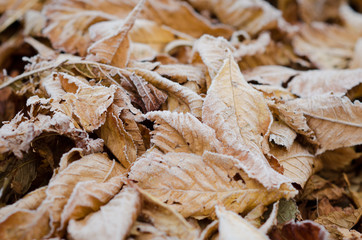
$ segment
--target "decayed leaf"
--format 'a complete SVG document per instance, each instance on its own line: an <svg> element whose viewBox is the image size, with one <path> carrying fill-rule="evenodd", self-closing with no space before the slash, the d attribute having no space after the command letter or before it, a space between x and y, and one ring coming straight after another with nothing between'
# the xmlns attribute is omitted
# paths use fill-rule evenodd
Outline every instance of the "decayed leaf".
<svg viewBox="0 0 362 240"><path fill-rule="evenodd" d="M118 67L125 67L128 61L129 55L129 42L128 33L132 27L136 19L144 4L145 0L141 0L137 5L131 12L124 21L122 25L120 23L118 28L112 34L106 35L91 45L86 51L90 54L87 58L92 60L111 65ZM100 26L104 27L103 25Z"/></svg>
<svg viewBox="0 0 362 240"><path fill-rule="evenodd" d="M143 190L139 189L140 193L141 193L143 202L141 211L137 219L130 232L130 237L133 239L175 239L189 239L191 240L196 239L199 234L198 230L186 221L181 215L171 208Z"/></svg>
<svg viewBox="0 0 362 240"><path fill-rule="evenodd" d="M27 152L30 148L30 143L38 136L44 132L53 132L67 136L75 141L77 146L82 148L86 151L90 152L95 151L99 151L102 147L102 143L98 140L94 140L89 138L88 134L84 131L75 127L70 118L62 113L56 111L53 116L45 115L41 114L35 117L29 119L25 117L20 112L10 123L3 125L0 129L0 152L3 153L11 151L18 157L22 159L23 152Z"/></svg>
<svg viewBox="0 0 362 240"><path fill-rule="evenodd" d="M37 189L29 193L20 199L16 202L14 204L5 206L0 209L0 221L5 218L12 213L18 210L34 210L38 208L38 207L46 197L46 186Z"/></svg>
<svg viewBox="0 0 362 240"><path fill-rule="evenodd" d="M341 98L329 95L321 96L305 99L299 99L288 101L287 104L291 109L297 109L302 112L306 119L309 127L316 133L317 141L321 144L316 154L320 154L328 150L332 150L343 147L347 147L357 145L362 143L362 104L358 101L352 102L346 97Z"/></svg>
<svg viewBox="0 0 362 240"><path fill-rule="evenodd" d="M284 123L280 121L273 121L270 131L269 140L270 142L274 142L276 144L285 147L289 151L297 135L295 131L294 131L290 128Z"/></svg>
<svg viewBox="0 0 362 240"><path fill-rule="evenodd" d="M301 145L297 142L294 142L289 150L284 149L279 147L275 147L271 148L271 154L278 159L279 163L283 166L284 170L284 175L288 177L293 180L293 182L297 183L303 188L305 184L309 178L314 172L314 165L316 160L315 156L309 153L308 150Z"/></svg>
<svg viewBox="0 0 362 240"><path fill-rule="evenodd" d="M362 208L358 208L360 209L355 209L343 211L344 210L336 211L335 211L327 215L321 216L319 217L314 221L325 226L328 231L330 232L332 239L339 239L338 237L340 234L337 228L338 227L348 229L348 230L352 228L359 220L362 215Z"/></svg>
<svg viewBox="0 0 362 240"><path fill-rule="evenodd" d="M328 240L329 238L329 234L323 226L309 220L304 220L306 221L296 222L292 221L292 222L285 223L281 229L274 228L272 232L270 234L270 239L275 240L287 240L291 239L300 240Z"/></svg>
<svg viewBox="0 0 362 240"><path fill-rule="evenodd" d="M216 138L215 131L206 125L201 123L201 122L189 113L184 114L182 113L172 113L168 111L164 111L160 112L151 112L146 114L146 118L147 118L155 122L154 129L151 133L152 137L151 142L159 148L163 153L174 152L196 153L194 154L202 155L205 151L218 152L222 152L222 145Z"/></svg>
<svg viewBox="0 0 362 240"><path fill-rule="evenodd" d="M86 131L91 132L96 129L97 129L105 122L107 109L113 101L116 88L115 86L108 87L98 86L88 86L77 78L64 73L59 73L54 76L55 79L59 78L59 80L62 84L62 86L68 93L58 97L52 105L52 110L60 110L70 117L74 116L77 121ZM87 112L83 110L87 108Z"/></svg>
<svg viewBox="0 0 362 240"><path fill-rule="evenodd" d="M302 199L313 200L326 198L332 200L339 199L344 194L344 190L341 188L320 177L317 175L312 175L305 186L305 187L300 197Z"/></svg>
<svg viewBox="0 0 362 240"><path fill-rule="evenodd" d="M330 25L320 22L315 22L308 25L303 25L298 35L295 36L293 40L293 46L295 51L298 55L307 56L314 65L321 69L334 69L332 68L342 69L348 67L350 60L352 57L354 47L359 35L352 31L350 31L336 25Z"/></svg>
<svg viewBox="0 0 362 240"><path fill-rule="evenodd" d="M175 97L175 99L178 103L176 108L181 108L179 109L187 112L191 112L196 118L201 118L201 115L203 99L196 93L189 89L179 84L162 77L157 73L149 71L143 69L135 68L136 69L129 69L134 72L156 87L160 89L165 91L170 96ZM176 110L174 109L170 109L171 111Z"/></svg>
<svg viewBox="0 0 362 240"><path fill-rule="evenodd" d="M220 207L216 206L216 213L219 220L219 240L230 240L234 239L236 240L247 239L251 239L260 240L262 239L267 240L268 238L264 233L260 231L243 218L235 213L231 211L227 211L224 207L220 206Z"/></svg>
<svg viewBox="0 0 362 240"><path fill-rule="evenodd" d="M281 199L279 202L279 207L277 217L278 224L283 224L292 220L294 221L296 217L299 212L298 207L295 200L291 199L289 200Z"/></svg>
<svg viewBox="0 0 362 240"><path fill-rule="evenodd" d="M318 96L324 94L333 93L333 95L340 97L344 96L347 92L349 90L358 85L362 83L362 69L356 69L354 70L313 70L305 72L301 72L296 76L288 84L288 89L293 93L303 98L313 97Z"/></svg>
<svg viewBox="0 0 362 240"><path fill-rule="evenodd" d="M70 220L68 228L68 237L71 239L112 239L125 239L136 218L140 208L141 200L139 192L134 188L126 186L108 203L100 208L100 210L87 216L83 219L77 221L75 220Z"/></svg>
<svg viewBox="0 0 362 240"><path fill-rule="evenodd" d="M215 130L216 136L221 142L229 148L224 152L236 156L244 165L250 177L255 178L268 188L274 187L278 188L282 183L290 181L272 169L263 154L261 149L263 140L268 136L272 120L272 116L262 94L253 88L246 82L234 60L229 56L224 62L224 64L212 82L207 94L203 107L203 121Z"/></svg>
<svg viewBox="0 0 362 240"><path fill-rule="evenodd" d="M150 151L136 161L132 166L129 174L129 178L138 182L138 186L146 190L151 194L173 206L177 210L185 217L192 216L197 217L214 216L214 206L219 202L223 203L227 208L236 212L242 212L250 210L260 204L266 205L283 197L288 198L296 194L292 187L283 185L280 190L275 189L267 190L260 184L254 180L250 179L243 171L238 161L231 157L206 151L202 156L186 153L168 153L163 155L155 151Z"/></svg>

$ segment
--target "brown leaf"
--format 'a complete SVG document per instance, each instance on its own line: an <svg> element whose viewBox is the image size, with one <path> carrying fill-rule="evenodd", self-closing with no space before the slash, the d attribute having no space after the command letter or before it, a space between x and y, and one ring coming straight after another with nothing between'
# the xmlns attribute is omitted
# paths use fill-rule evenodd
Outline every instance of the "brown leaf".
<svg viewBox="0 0 362 240"><path fill-rule="evenodd" d="M344 194L344 190L329 181L322 178L317 175L312 175L305 186L305 187L301 195L301 199L313 200L318 199L323 199L324 197L331 200L335 200L340 198Z"/></svg>
<svg viewBox="0 0 362 240"><path fill-rule="evenodd" d="M254 180L249 178L240 165L239 161L229 156L208 152L206 151L202 156L186 153L168 153L163 155L156 151L150 151L137 160L132 166L129 174L129 178L138 182L138 186L144 189L161 200L171 205L185 217L192 216L199 218L207 216L214 216L214 206L218 203L223 203L227 208L236 212L244 212L250 210L260 204L266 205L283 197L289 198L296 193L294 189L287 185L283 185L280 190L275 189L267 190L259 183Z"/></svg>
<svg viewBox="0 0 362 240"><path fill-rule="evenodd" d="M300 240L325 240L329 239L329 234L324 227L314 222L309 220L304 220L306 221L296 222L291 222L284 224L282 228L277 230L276 226L269 235L272 240L287 240L291 239Z"/></svg>
<svg viewBox="0 0 362 240"><path fill-rule="evenodd" d="M329 151L327 151L320 155L320 157L322 160L323 164L326 169L339 170L341 170L351 164L352 160L359 158L362 154L361 153L357 153L352 147L347 147L345 148L340 148L335 150Z"/></svg>
<svg viewBox="0 0 362 240"><path fill-rule="evenodd" d="M235 156L244 166L249 175L259 181L268 188L277 188L283 183L290 181L290 180L274 171L270 166L263 154L261 148L262 143L269 133L272 120L272 116L262 94L250 86L245 80L233 58L231 56L224 61L224 64L214 79L208 91L203 107L203 121L215 130L217 139L221 141L228 148L225 153Z"/></svg>
<svg viewBox="0 0 362 240"><path fill-rule="evenodd" d="M339 0L328 0L318 3L316 1L310 0L298 0L298 5L299 13L303 21L307 23L315 22L332 21L338 21L339 13L339 7L343 1Z"/></svg>
<svg viewBox="0 0 362 240"><path fill-rule="evenodd" d="M112 34L104 36L91 45L87 50L88 54L87 58L92 60L111 65L122 68L125 67L128 61L129 54L128 51L130 43L129 42L128 33L132 27L136 19L144 4L145 0L141 0L135 7L127 17L124 21L124 23L117 28Z"/></svg>
<svg viewBox="0 0 362 240"><path fill-rule="evenodd" d="M140 76L153 85L158 88L165 91L169 96L168 100L172 96L178 103L174 109L170 109L171 111L184 112L191 112L196 118L201 118L201 111L203 100L200 96L191 90L177 83L171 81L165 78L160 76L158 73L137 68L135 69L129 69L134 72L139 76Z"/></svg>
<svg viewBox="0 0 362 240"><path fill-rule="evenodd" d="M72 239L116 239L125 239L136 218L140 208L141 200L139 192L134 188L126 186L116 196L105 205L101 207L99 211L95 212L80 220L70 220L68 228L68 237Z"/></svg>

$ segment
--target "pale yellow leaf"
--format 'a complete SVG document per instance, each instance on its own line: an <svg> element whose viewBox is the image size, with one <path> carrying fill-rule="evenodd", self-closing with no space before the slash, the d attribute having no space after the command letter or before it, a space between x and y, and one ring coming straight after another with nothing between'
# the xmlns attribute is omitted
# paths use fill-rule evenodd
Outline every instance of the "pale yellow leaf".
<svg viewBox="0 0 362 240"><path fill-rule="evenodd" d="M219 240L241 240L246 239L265 240L269 239L266 234L260 231L246 220L240 216L235 213L231 211L226 210L223 206L216 206L216 214L218 218L219 222Z"/></svg>

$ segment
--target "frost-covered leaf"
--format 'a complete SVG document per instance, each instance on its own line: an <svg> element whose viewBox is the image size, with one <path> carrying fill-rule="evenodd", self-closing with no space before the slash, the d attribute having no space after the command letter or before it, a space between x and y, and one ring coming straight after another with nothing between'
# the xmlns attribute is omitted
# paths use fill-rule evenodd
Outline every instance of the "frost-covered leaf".
<svg viewBox="0 0 362 240"><path fill-rule="evenodd" d="M208 152L206 151L203 156L187 153L168 153L164 155L156 151L152 151L147 153L136 161L132 166L129 174L129 178L138 182L139 186L166 203L170 205L185 217L192 216L197 217L214 216L214 206L220 202L224 204L226 208L238 212L244 212L250 210L260 204L266 205L283 197L288 198L295 195L295 191L290 185L284 185L279 189L266 190L261 184L247 176L237 160L229 156Z"/></svg>
<svg viewBox="0 0 362 240"><path fill-rule="evenodd" d="M219 240L233 240L231 239L239 240L246 239L265 240L269 239L265 234L252 225L246 220L240 216L235 213L231 211L226 210L223 206L216 206L216 214L218 218L219 222Z"/></svg>
<svg viewBox="0 0 362 240"><path fill-rule="evenodd" d="M245 78L248 82L251 81L257 81L258 83L271 85L276 86L281 86L285 83L292 77L298 74L298 71L297 71L293 69L281 66L275 65L270 65L268 66L260 66L243 72Z"/></svg>
<svg viewBox="0 0 362 240"><path fill-rule="evenodd" d="M290 148L291 149L284 149L280 147L275 147L271 148L271 154L278 159L279 163L283 166L284 170L284 175L288 177L298 184L303 188L303 187L309 178L314 172L314 168L316 157L308 152L309 151L297 142L294 142Z"/></svg>
<svg viewBox="0 0 362 240"><path fill-rule="evenodd" d="M233 155L243 163L247 172L251 177L255 178L265 186L269 188L274 187L278 188L282 184L290 180L279 174L271 168L267 160L262 153L262 143L269 133L272 122L272 116L262 94L250 86L245 80L232 56L228 56L217 75L213 80L206 97L203 107L203 121L215 130L217 139L221 141L228 148L225 153Z"/></svg>
<svg viewBox="0 0 362 240"><path fill-rule="evenodd" d="M270 130L269 141L274 143L280 146L282 146L289 150L297 136L296 132L290 128L284 123L280 121L273 121L272 125Z"/></svg>
<svg viewBox="0 0 362 240"><path fill-rule="evenodd" d="M201 118L201 115L203 99L198 94L187 88L179 84L169 80L159 75L158 73L142 69L136 68L134 69L129 69L137 74L136 75L140 76L153 85L158 88L164 91L169 95L169 100L171 96L177 101L177 105L174 109L170 109L170 111L184 112L191 112L196 118Z"/></svg>
<svg viewBox="0 0 362 240"><path fill-rule="evenodd" d="M95 212L80 220L70 220L68 228L68 236L72 239L105 239L103 238L119 240L120 239L125 239L137 216L141 206L141 200L139 192L134 188L126 186L105 205L101 207L99 211Z"/></svg>
<svg viewBox="0 0 362 240"><path fill-rule="evenodd" d="M98 36L100 39L95 41L87 50L88 54L87 58L95 61L111 65L118 67L125 67L128 61L129 55L129 47L130 43L129 40L128 33L132 27L138 15L142 8L145 1L143 0L138 3L125 20L123 24L119 24L118 28L113 32L102 37ZM90 32L91 36L96 34L96 25L94 25L93 31ZM108 27L103 24L99 27Z"/></svg>
<svg viewBox="0 0 362 240"><path fill-rule="evenodd" d="M354 70L313 70L305 72L301 72L296 76L288 84L288 89L293 93L303 98L305 98L317 96L330 93L333 93L333 95L341 97L345 95L347 91L361 84L362 82L362 69L356 69Z"/></svg>
<svg viewBox="0 0 362 240"><path fill-rule="evenodd" d="M317 154L321 154L327 150L332 150L343 147L347 147L357 145L362 143L362 104L357 100L352 102L346 97L341 98L331 95L327 95L325 96L321 96L305 99L298 99L287 102L287 105L291 108L302 112L306 119L309 127L315 132L317 140L320 145L319 149L317 150Z"/></svg>
<svg viewBox="0 0 362 240"><path fill-rule="evenodd" d="M146 191L139 189L143 200L142 204L142 208L138 217L130 232L129 236L133 239L188 239L192 240L196 239L199 234L198 230L190 224L178 213L166 204L161 202L156 198L146 192Z"/></svg>
<svg viewBox="0 0 362 240"><path fill-rule="evenodd" d="M155 122L154 129L151 133L152 137L151 142L165 153L172 152L177 152L194 153L200 155L202 155L205 151L218 152L222 151L222 145L216 138L215 131L206 125L201 123L201 122L189 113L184 114L182 113L172 113L168 111L160 111L158 112L151 112L145 115L147 118Z"/></svg>

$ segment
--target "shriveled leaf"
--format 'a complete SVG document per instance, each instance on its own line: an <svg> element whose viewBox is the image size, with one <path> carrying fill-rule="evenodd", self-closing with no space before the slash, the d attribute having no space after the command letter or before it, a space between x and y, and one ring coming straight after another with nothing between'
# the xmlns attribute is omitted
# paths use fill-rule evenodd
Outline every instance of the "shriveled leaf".
<svg viewBox="0 0 362 240"><path fill-rule="evenodd" d="M226 210L224 207L220 206L220 207L216 206L216 213L219 220L219 240L229 240L236 239L234 240L251 239L261 240L262 239L266 240L269 238L265 234L252 225L246 220L240 216L235 213L231 211Z"/></svg>
<svg viewBox="0 0 362 240"><path fill-rule="evenodd" d="M200 96L191 90L177 83L171 81L161 76L157 73L149 71L142 69L130 69L133 71L139 76L143 77L147 81L152 84L156 87L167 92L168 95L176 98L179 103L178 105L184 106L184 109L186 109L186 112L191 112L196 118L201 118L201 111L203 100Z"/></svg>
<svg viewBox="0 0 362 240"><path fill-rule="evenodd" d="M248 82L251 81L257 81L258 83L271 85L276 86L281 86L285 83L292 77L298 74L298 71L297 71L293 69L281 66L275 65L271 65L269 66L260 66L243 72L245 78Z"/></svg>
<svg viewBox="0 0 362 240"><path fill-rule="evenodd" d="M286 240L290 239L301 240L328 240L329 238L329 234L323 226L309 220L304 220L306 221L296 222L292 221L287 223L283 225L281 229L279 229L275 227L269 235L271 240Z"/></svg>
<svg viewBox="0 0 362 240"><path fill-rule="evenodd" d="M273 121L272 125L270 130L269 141L274 143L280 146L282 146L289 150L293 144L294 141L297 136L296 132L290 128L284 123L280 121Z"/></svg>
<svg viewBox="0 0 362 240"><path fill-rule="evenodd" d="M72 239L105 239L103 238L112 239L124 239L127 235L129 230L132 226L137 216L140 209L141 200L139 192L134 188L126 186L114 198L105 205L101 207L99 211L95 212L80 220L70 220L68 228L68 237Z"/></svg>
<svg viewBox="0 0 362 240"><path fill-rule="evenodd" d="M248 177L240 166L238 160L228 156L214 153L206 152L201 156L188 153L168 153L163 155L155 151L151 151L140 158L132 166L129 175L129 179L137 181L139 186L168 204L172 206L185 217L192 216L197 217L214 216L214 206L219 202L223 203L227 208L236 212L244 212L252 209L260 204L266 205L283 197L289 198L296 193L290 185L282 186L280 190L275 189L267 190L258 182Z"/></svg>
<svg viewBox="0 0 362 240"><path fill-rule="evenodd" d="M338 0L327 0L319 3L315 1L311 0L298 0L298 9L302 20L308 23L320 21L320 22L325 21L333 21L331 20L338 21L339 9L340 4L344 1Z"/></svg>
<svg viewBox="0 0 362 240"><path fill-rule="evenodd" d="M318 199L327 198L331 200L335 200L340 198L344 194L344 190L327 180L322 178L317 175L313 175L308 181L301 195L301 199L313 200Z"/></svg>
<svg viewBox="0 0 362 240"><path fill-rule="evenodd" d="M243 163L249 176L256 179L268 188L278 188L281 184L289 181L286 177L282 176L272 169L261 151L263 139L268 136L272 122L272 116L262 94L250 86L245 80L233 58L230 55L225 61L217 76L213 80L204 103L202 113L204 122L215 130L217 138L228 148L225 153L233 155Z"/></svg>
<svg viewBox="0 0 362 240"><path fill-rule="evenodd" d="M341 211L335 211L327 215L321 216L316 219L315 222L325 226L325 227L330 233L332 238L334 239L338 239L339 232L337 228L338 227L347 229L351 229L359 220L362 215L362 208L352 210L348 209L347 211L339 210Z"/></svg>

